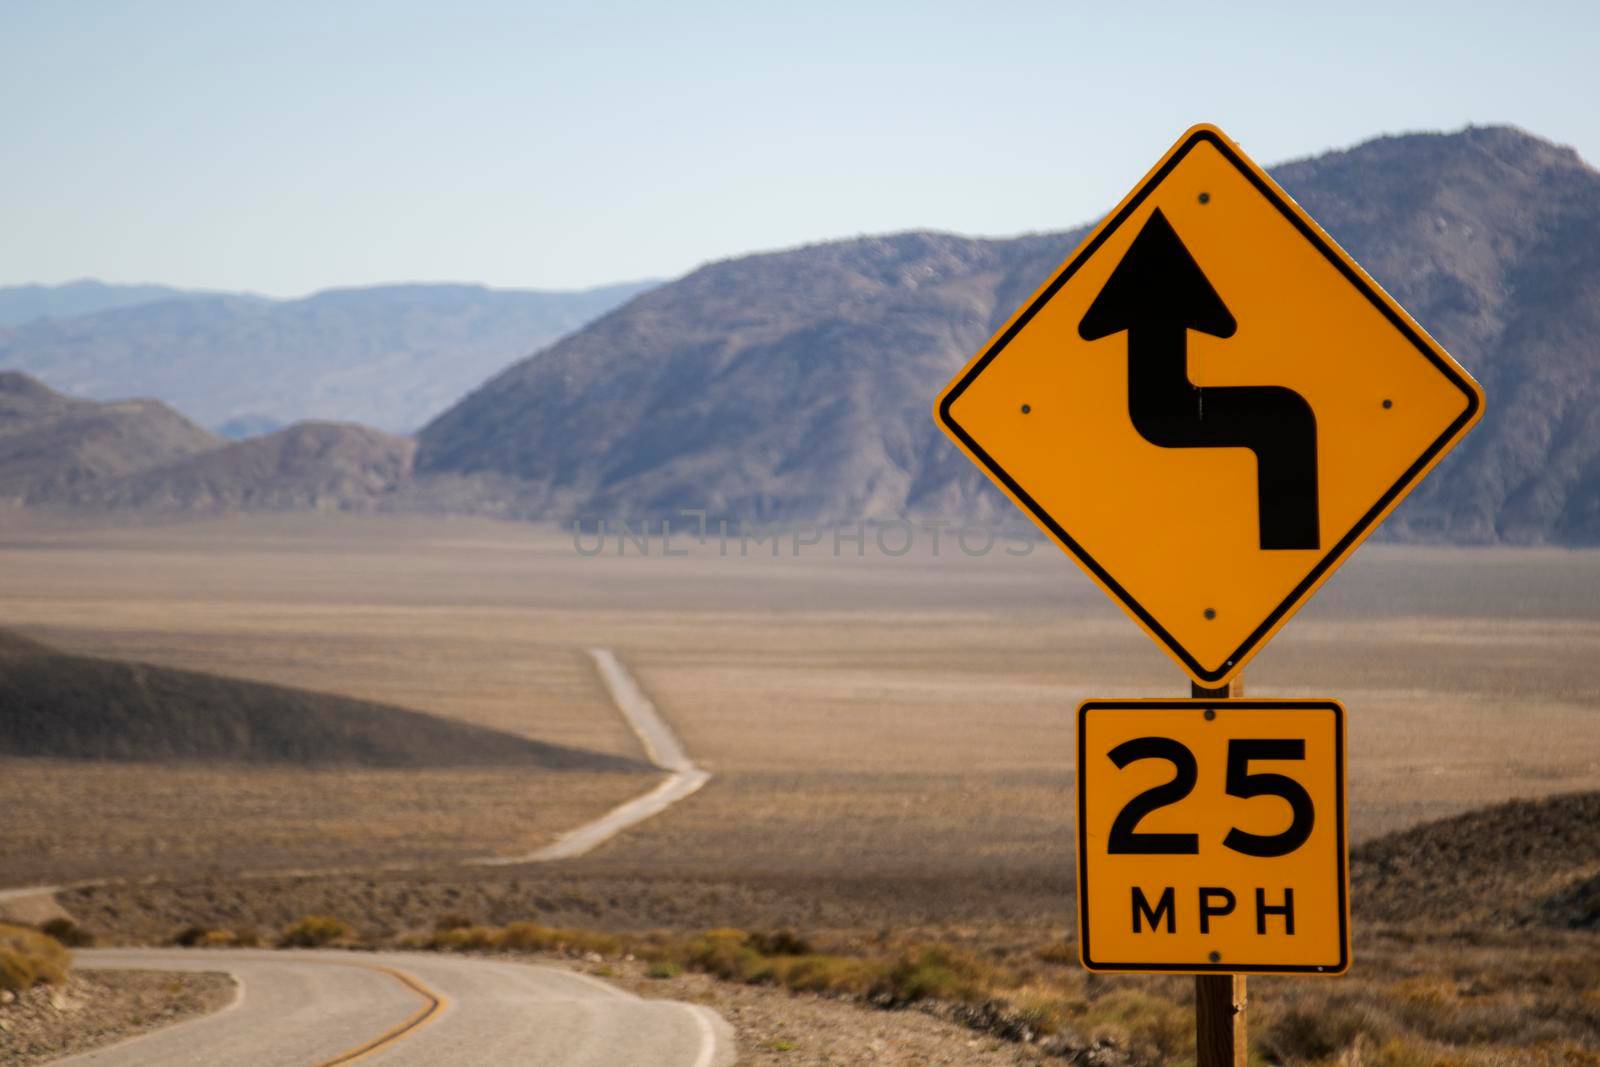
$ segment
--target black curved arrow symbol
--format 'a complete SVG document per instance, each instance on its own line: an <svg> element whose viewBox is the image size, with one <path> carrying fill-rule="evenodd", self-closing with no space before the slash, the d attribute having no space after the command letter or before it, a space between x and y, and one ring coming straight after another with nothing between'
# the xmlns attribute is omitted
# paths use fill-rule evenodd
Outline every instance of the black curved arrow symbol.
<svg viewBox="0 0 1600 1067"><path fill-rule="evenodd" d="M1295 390L1274 386L1200 388L1189 380L1187 366L1187 329L1227 338L1237 330L1235 320L1160 210L1155 210L1080 322L1079 335L1090 342L1125 330L1128 334L1129 415L1137 432L1154 445L1173 448L1249 448L1257 459L1260 549L1318 549L1319 537L1316 422L1311 406Z"/></svg>

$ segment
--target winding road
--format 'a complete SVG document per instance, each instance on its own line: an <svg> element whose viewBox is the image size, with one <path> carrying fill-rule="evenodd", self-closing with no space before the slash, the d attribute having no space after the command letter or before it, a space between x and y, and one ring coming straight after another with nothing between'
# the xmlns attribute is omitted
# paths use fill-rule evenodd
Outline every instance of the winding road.
<svg viewBox="0 0 1600 1067"><path fill-rule="evenodd" d="M712 777L689 758L680 741L630 674L609 648L592 648L588 650L613 701L638 738L650 763L669 772L668 777L652 790L622 804L598 819L562 834L555 842L525 855L476 859L470 862L477 865L512 865L566 859L584 855L622 831L655 815L699 790Z"/></svg>
<svg viewBox="0 0 1600 1067"><path fill-rule="evenodd" d="M83 968L228 972L240 983L234 1003L219 1012L58 1062L65 1064L127 1067L240 1064L256 1067L325 1067L354 1062L425 1067L461 1067L485 1064L536 1064L545 1067L725 1067L736 1059L733 1031L719 1015L704 1006L636 997L590 976L546 966L431 954L245 950L108 949L78 952Z"/></svg>
<svg viewBox="0 0 1600 1067"><path fill-rule="evenodd" d="M637 997L595 978L554 967L434 954L128 948L81 950L74 954L79 968L228 972L239 985L234 1003L217 1013L60 1061L68 1064L165 1065L249 1064L264 1067L324 1067L353 1062L420 1065L533 1064L555 1067L724 1067L736 1058L732 1029L718 1014L703 1006ZM501 866L555 861L580 856L699 790L712 777L690 759L676 735L610 648L590 648L589 654L616 707L636 734L649 760L668 774L657 786L528 854L470 859L468 864ZM68 886L36 886L0 890L0 913L31 923L65 914L54 894ZM109 885L108 878L73 885Z"/></svg>

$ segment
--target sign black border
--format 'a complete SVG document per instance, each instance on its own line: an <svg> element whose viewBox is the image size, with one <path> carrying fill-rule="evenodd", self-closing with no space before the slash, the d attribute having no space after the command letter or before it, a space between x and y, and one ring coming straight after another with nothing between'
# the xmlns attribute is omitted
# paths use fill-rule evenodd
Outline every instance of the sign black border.
<svg viewBox="0 0 1600 1067"><path fill-rule="evenodd" d="M1080 955L1086 969L1112 972L1270 974L1305 974L1332 976L1344 973L1351 963L1347 860L1345 730L1344 708L1337 701L1322 699L1291 700L1211 699L1175 699L1089 700L1079 705L1077 729L1077 879ZM1091 710L1131 711L1206 708L1245 710L1330 710L1334 714L1336 773L1336 828L1338 843L1338 895L1340 930L1340 959L1333 965L1241 965L1237 963L1107 963L1094 960L1090 952L1087 891L1086 794L1083 771L1086 752L1086 721Z"/></svg>
<svg viewBox="0 0 1600 1067"><path fill-rule="evenodd" d="M1328 238L1289 205L1286 194L1244 162L1226 139L1210 129L1199 129L1185 139L1164 164L1142 184L1115 216L1075 253L1062 271L967 371L939 402L939 419L1044 527L1174 654L1198 680L1215 683L1230 676L1356 542L1362 539L1388 507L1411 488L1431 462L1476 418L1481 405L1478 392L1449 360L1442 359L1405 315L1398 313L1364 274L1350 265ZM1217 670L1207 670L1187 649L1004 470L953 417L951 407L983 371L1184 158L1201 141L1211 144L1359 291L1467 398L1467 407L1336 544L1274 610L1251 632Z"/></svg>

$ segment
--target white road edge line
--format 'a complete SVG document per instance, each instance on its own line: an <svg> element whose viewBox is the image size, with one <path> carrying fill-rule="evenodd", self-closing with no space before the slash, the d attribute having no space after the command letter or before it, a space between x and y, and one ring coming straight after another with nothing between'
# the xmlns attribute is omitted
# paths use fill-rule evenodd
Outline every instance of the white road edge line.
<svg viewBox="0 0 1600 1067"><path fill-rule="evenodd" d="M700 1005L683 1003L682 1005L697 1023L701 1036L701 1044L700 1051L692 1067L713 1067L717 1050L717 1043L715 1029L707 1016L710 1010Z"/></svg>

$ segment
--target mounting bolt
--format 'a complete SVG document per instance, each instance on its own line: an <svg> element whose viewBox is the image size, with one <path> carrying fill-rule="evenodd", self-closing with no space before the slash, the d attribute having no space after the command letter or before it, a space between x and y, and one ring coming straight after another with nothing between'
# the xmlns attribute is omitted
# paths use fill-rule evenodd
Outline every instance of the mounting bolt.
<svg viewBox="0 0 1600 1067"><path fill-rule="evenodd" d="M1209 607L1203 610L1204 619L1210 620L1215 619L1217 614L1216 610Z"/></svg>
<svg viewBox="0 0 1600 1067"><path fill-rule="evenodd" d="M1031 405L1025 403L1021 405L1021 413L1025 415L1031 413Z"/></svg>
<svg viewBox="0 0 1600 1067"><path fill-rule="evenodd" d="M1393 401L1389 398L1385 398L1382 402L1382 407L1387 410L1393 408Z"/></svg>
<svg viewBox="0 0 1600 1067"><path fill-rule="evenodd" d="M1204 711L1204 719L1207 721L1213 721L1216 717L1216 712L1214 708L1206 708Z"/></svg>
<svg viewBox="0 0 1600 1067"><path fill-rule="evenodd" d="M1222 958L1220 952L1214 950L1209 953L1209 961L1212 963L1216 963L1220 962Z"/></svg>
<svg viewBox="0 0 1600 1067"><path fill-rule="evenodd" d="M1209 192L1201 192L1198 197L1198 200L1201 205L1209 204L1211 198Z"/></svg>

